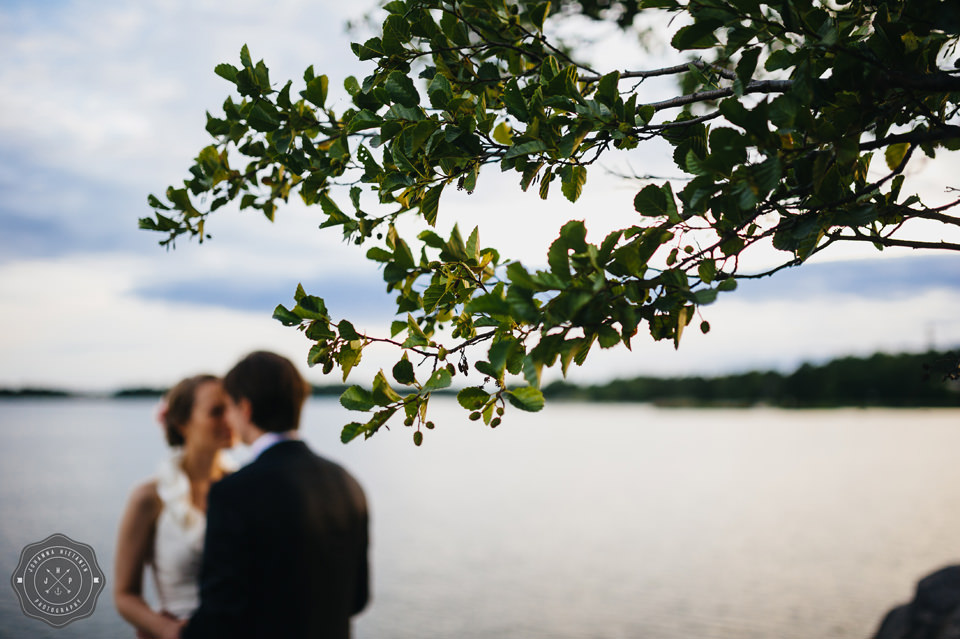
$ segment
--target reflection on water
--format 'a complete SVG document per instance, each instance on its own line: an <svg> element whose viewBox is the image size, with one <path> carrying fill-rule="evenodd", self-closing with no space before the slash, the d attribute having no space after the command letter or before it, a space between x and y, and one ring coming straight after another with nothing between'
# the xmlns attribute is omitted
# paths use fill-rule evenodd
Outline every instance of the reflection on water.
<svg viewBox="0 0 960 639"><path fill-rule="evenodd" d="M896 411L662 410L640 405L553 404L537 415L511 413L496 431L470 421L452 400L431 402L432 418L438 425L417 449L403 426L345 447L339 443L339 428L349 417L334 400L312 400L305 414L304 436L317 449L347 466L365 484L373 514L374 602L355 624L357 637L509 637L788 638L869 637L888 607L909 598L916 578L960 557L960 464L960 411ZM0 573L11 574L23 546L58 531L94 546L109 580L116 523L131 485L150 474L164 451L160 429L152 425L151 402L0 402ZM22 616L10 588L0 594L0 636L73 637L132 637L113 610L109 582L94 616L56 631Z"/></svg>

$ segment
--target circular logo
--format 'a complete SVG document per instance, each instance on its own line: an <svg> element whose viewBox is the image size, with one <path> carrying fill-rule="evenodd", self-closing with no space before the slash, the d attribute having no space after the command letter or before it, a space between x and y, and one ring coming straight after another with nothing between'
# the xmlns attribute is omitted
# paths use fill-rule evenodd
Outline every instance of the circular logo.
<svg viewBox="0 0 960 639"><path fill-rule="evenodd" d="M62 534L56 533L43 540L25 547L11 581L25 615L42 620L54 627L62 627L78 619L90 616L94 611L97 599L106 582L91 546L77 542Z"/></svg>

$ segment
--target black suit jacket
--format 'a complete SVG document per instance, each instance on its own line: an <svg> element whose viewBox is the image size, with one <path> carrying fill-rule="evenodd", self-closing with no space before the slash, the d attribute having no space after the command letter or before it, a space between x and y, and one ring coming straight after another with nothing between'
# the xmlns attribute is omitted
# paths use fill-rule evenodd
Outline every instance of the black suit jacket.
<svg viewBox="0 0 960 639"><path fill-rule="evenodd" d="M184 639L347 638L350 634L350 618L366 605L369 594L368 569L368 514L364 494L358 483L341 467L314 454L302 441L282 441L265 450L255 461L212 486L208 498L207 527L200 579L201 583L200 606L181 633Z"/></svg>

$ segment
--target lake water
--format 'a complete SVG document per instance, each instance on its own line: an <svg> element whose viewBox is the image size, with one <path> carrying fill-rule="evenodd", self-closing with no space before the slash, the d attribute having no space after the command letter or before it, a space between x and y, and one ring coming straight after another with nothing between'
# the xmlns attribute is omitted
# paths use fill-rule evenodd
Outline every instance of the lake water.
<svg viewBox="0 0 960 639"><path fill-rule="evenodd" d="M356 637L477 638L573 638L720 639L863 638L871 636L887 609L910 598L916 579L943 565L960 562L960 410L669 410L640 405L551 404L538 415L511 411L496 431L470 421L452 399L434 399L430 415L439 428L427 432L422 448L413 447L409 430L398 425L367 442L339 444L339 427L351 417L332 399L313 399L306 409L302 433L313 448L347 466L366 488L372 511L373 602L354 624ZM0 637L132 639L133 633L116 614L112 601L113 546L117 523L130 487L151 474L165 450L151 401L0 401L0 570L7 585L0 588ZM58 630L23 616L9 582L22 548L56 531L93 546L108 579L94 615Z"/></svg>

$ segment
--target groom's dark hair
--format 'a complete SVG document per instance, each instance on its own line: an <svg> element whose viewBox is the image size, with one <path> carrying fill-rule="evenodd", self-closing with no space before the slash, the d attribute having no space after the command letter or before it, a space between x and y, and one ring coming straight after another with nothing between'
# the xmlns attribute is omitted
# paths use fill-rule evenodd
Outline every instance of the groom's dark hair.
<svg viewBox="0 0 960 639"><path fill-rule="evenodd" d="M251 403L251 422L263 431L278 432L296 429L299 424L301 409L304 401L310 392L310 388L290 360L273 352L257 351L246 356L231 369L223 379L224 388L235 402L245 398Z"/></svg>

